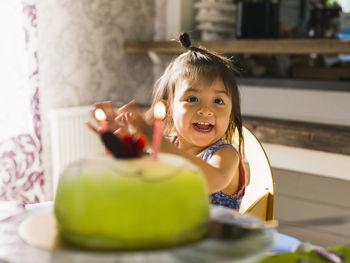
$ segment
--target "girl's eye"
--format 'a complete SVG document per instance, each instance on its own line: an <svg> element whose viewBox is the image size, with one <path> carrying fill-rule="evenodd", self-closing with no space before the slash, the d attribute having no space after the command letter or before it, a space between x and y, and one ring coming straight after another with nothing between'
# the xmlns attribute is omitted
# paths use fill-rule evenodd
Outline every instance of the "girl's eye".
<svg viewBox="0 0 350 263"><path fill-rule="evenodd" d="M224 101L221 99L218 98L214 100L214 103L222 105L223 103L224 105Z"/></svg>
<svg viewBox="0 0 350 263"><path fill-rule="evenodd" d="M185 100L188 102L196 102L199 100L195 97L190 97Z"/></svg>

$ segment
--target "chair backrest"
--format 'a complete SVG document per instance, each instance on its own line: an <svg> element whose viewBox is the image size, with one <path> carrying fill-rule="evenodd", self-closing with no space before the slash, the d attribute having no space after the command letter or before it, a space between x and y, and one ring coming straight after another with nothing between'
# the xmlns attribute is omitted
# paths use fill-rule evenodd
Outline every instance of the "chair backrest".
<svg viewBox="0 0 350 263"><path fill-rule="evenodd" d="M274 181L269 160L259 140L245 127L243 127L245 164L248 172L248 184L245 190L245 194L242 200L241 206L239 210L240 213L248 213L267 221L268 220L273 220L274 212ZM236 135L235 139L236 143L238 139Z"/></svg>

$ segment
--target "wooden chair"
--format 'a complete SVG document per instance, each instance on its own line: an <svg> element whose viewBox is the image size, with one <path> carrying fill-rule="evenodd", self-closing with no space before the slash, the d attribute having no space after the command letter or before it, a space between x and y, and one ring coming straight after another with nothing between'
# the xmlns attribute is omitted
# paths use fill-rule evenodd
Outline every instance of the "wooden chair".
<svg viewBox="0 0 350 263"><path fill-rule="evenodd" d="M274 181L269 160L259 140L245 127L243 127L245 165L247 169L248 183L245 190L245 194L242 200L241 206L239 210L240 213L248 213L266 221L273 220L274 216ZM235 142L238 142L238 136L235 137Z"/></svg>

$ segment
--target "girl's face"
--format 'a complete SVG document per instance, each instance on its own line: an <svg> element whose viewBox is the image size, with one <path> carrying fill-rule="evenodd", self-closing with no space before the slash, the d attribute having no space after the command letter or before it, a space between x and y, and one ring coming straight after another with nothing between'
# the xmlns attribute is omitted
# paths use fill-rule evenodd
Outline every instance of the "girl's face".
<svg viewBox="0 0 350 263"><path fill-rule="evenodd" d="M218 77L210 84L202 82L196 82L184 79L180 80L176 83L173 102L171 106L173 114L172 114L174 126L179 142L179 148L183 149L194 154L197 154L206 147L214 143L223 137L228 127L232 106L232 101L224 86L222 79Z"/></svg>

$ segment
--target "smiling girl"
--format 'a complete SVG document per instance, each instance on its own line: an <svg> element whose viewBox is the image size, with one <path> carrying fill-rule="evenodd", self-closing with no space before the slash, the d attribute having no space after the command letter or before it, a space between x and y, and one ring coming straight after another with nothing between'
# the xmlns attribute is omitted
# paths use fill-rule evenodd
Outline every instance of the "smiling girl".
<svg viewBox="0 0 350 263"><path fill-rule="evenodd" d="M179 56L169 64L161 78L156 82L153 94L153 101L150 113L157 102L161 101L166 105L167 115L164 121L164 137L162 143L161 152L176 154L187 158L201 169L206 179L211 199L211 203L235 209L239 209L246 183L246 174L241 157L242 145L243 141L239 94L235 79L236 68L229 59L202 48L192 46L188 33L180 35L180 42L188 51ZM119 109L120 114L116 118L117 122L123 119L126 126L131 125L146 136L147 140L151 143L153 127L143 118L134 101ZM236 131L238 135L239 141L238 150L232 144L233 136Z"/></svg>

